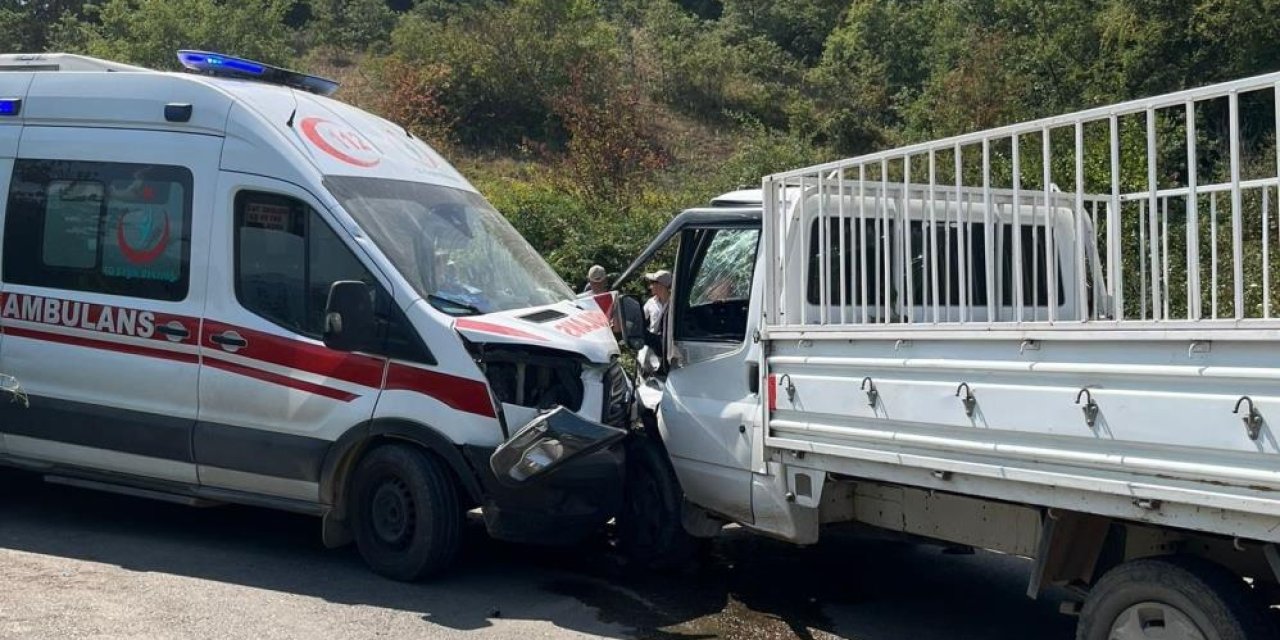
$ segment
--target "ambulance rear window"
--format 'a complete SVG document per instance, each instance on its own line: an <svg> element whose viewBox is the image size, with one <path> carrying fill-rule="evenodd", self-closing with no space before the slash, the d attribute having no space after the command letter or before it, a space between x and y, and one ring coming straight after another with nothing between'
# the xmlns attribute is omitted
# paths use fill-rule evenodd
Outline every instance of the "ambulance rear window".
<svg viewBox="0 0 1280 640"><path fill-rule="evenodd" d="M180 300L186 297L189 277L189 236L192 176L188 169L177 166L22 159L17 161L8 197L4 244L3 277L6 282L60 289L95 292L163 300Z"/></svg>

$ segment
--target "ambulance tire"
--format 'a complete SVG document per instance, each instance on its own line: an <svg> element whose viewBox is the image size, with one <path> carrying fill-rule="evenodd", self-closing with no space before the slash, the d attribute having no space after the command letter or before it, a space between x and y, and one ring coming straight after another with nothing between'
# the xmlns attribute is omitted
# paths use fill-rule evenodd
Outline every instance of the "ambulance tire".
<svg viewBox="0 0 1280 640"><path fill-rule="evenodd" d="M1275 640L1276 631L1267 615L1268 610L1240 577L1220 565L1193 556L1172 556L1134 560L1109 570L1088 593L1077 626L1077 640L1110 640L1114 638L1157 638L1207 640Z"/></svg>
<svg viewBox="0 0 1280 640"><path fill-rule="evenodd" d="M660 441L646 434L637 433L628 441L625 490L622 510L617 519L617 533L618 547L627 561L635 568L660 572L680 569L692 563L698 549L698 542L684 530L682 519L684 500L682 489Z"/></svg>
<svg viewBox="0 0 1280 640"><path fill-rule="evenodd" d="M351 505L356 545L366 563L377 573L397 581L414 581L423 579L448 567L458 554L463 523L463 515L454 481L442 461L426 452L407 444L388 444L371 449L361 460L352 478Z"/></svg>

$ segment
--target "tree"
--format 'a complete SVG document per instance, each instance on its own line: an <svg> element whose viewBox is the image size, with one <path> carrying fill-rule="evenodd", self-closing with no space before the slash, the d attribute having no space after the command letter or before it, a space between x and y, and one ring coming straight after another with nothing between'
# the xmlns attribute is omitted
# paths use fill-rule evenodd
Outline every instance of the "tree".
<svg viewBox="0 0 1280 640"><path fill-rule="evenodd" d="M616 67L624 63L618 28L604 19L596 0L513 0L509 3L482 3L460 6L441 21L416 10L403 18L392 35L392 51L411 63L446 67L451 71L451 90L443 98L446 108L459 119L458 136L463 143L480 147L513 149L529 139L560 144L565 140L563 130L549 103L568 89L572 67L584 59L603 67Z"/></svg>
<svg viewBox="0 0 1280 640"><path fill-rule="evenodd" d="M777 2L773 0L726 0L722 20L749 33L762 35L796 58L807 63L819 60L826 40L849 4L846 0L793 0L789 2Z"/></svg>
<svg viewBox="0 0 1280 640"><path fill-rule="evenodd" d="M563 123L569 135L566 164L570 187L577 192L589 208L625 212L651 174L666 163L664 156L649 137L651 129L647 121L647 111L639 91L633 86L625 86L615 71L591 65L584 60L571 70L568 91L551 101L553 110Z"/></svg>
<svg viewBox="0 0 1280 640"><path fill-rule="evenodd" d="M149 67L173 69L177 66L176 51L180 49L198 49L219 51L272 64L287 64L294 58L293 33L284 22L293 4L293 0L243 0L232 2L213 0L107 0L100 5L86 7L84 20L66 14L53 30L52 39L55 46L62 49Z"/></svg>
<svg viewBox="0 0 1280 640"><path fill-rule="evenodd" d="M43 52L49 49L50 27L66 16L78 16L82 14L87 0L28 0L23 2L7 2L5 7L0 8L0 52Z"/></svg>
<svg viewBox="0 0 1280 640"><path fill-rule="evenodd" d="M382 49L389 44L391 33L397 21L397 13L390 8L385 0L311 0L311 19L307 26L315 45L346 52L355 52Z"/></svg>
<svg viewBox="0 0 1280 640"><path fill-rule="evenodd" d="M843 23L833 31L826 43L821 62L808 73L807 79L815 94L814 126L825 141L844 153L864 152L894 142L903 120L903 110L915 98L928 74L926 56L933 25L928 20L927 4L919 2L875 2L859 2L849 9Z"/></svg>

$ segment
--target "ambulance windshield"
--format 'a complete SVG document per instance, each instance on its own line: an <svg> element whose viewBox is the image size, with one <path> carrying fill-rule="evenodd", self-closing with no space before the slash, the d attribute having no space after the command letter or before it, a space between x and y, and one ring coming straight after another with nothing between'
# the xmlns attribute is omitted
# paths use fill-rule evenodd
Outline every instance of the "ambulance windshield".
<svg viewBox="0 0 1280 640"><path fill-rule="evenodd" d="M573 292L515 230L483 197L474 193L438 185L377 178L331 176L324 179L327 188L420 295L438 309L452 315L473 315L544 305L575 298Z"/></svg>

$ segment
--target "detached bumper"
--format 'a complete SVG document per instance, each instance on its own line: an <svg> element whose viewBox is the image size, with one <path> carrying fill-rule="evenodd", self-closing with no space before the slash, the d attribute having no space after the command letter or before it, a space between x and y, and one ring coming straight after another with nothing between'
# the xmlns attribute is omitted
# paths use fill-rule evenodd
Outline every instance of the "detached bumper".
<svg viewBox="0 0 1280 640"><path fill-rule="evenodd" d="M555 545L573 544L593 534L618 513L621 505L625 470L624 443L617 442L610 446L568 461L553 471L515 486L499 482L490 467L490 458L496 449L465 446L463 450L469 462L479 475L484 493L483 513L489 534L495 538L513 542Z"/></svg>

